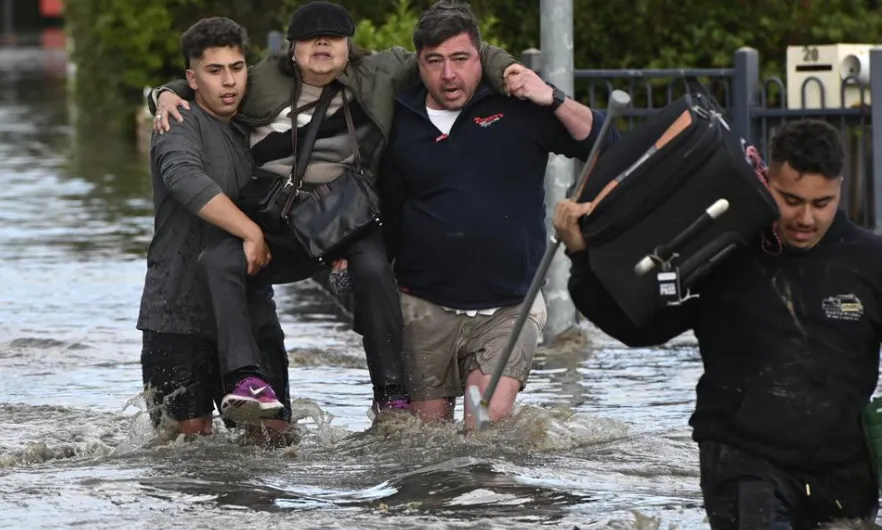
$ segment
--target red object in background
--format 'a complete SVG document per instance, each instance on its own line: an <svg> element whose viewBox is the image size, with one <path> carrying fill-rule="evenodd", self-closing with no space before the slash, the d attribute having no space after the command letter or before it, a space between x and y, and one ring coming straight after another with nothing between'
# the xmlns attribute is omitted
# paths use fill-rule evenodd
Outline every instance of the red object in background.
<svg viewBox="0 0 882 530"><path fill-rule="evenodd" d="M40 14L44 17L61 17L63 13L63 0L40 0Z"/></svg>
<svg viewBox="0 0 882 530"><path fill-rule="evenodd" d="M53 28L49 29L42 30L40 37L41 41L41 46L46 49L63 50L66 48L66 35L63 29L59 28Z"/></svg>

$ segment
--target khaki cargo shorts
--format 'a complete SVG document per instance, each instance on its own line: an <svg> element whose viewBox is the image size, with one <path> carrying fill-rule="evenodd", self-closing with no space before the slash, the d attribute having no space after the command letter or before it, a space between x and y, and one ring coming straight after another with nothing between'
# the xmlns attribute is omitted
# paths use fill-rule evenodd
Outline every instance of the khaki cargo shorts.
<svg viewBox="0 0 882 530"><path fill-rule="evenodd" d="M403 343L403 354L405 369L405 387L412 401L422 401L463 396L466 380L470 372L478 368L488 376L495 369L498 357L503 353L517 318L520 306L502 308L492 315L460 315L427 301L402 292L400 296L404 324ZM534 303L502 375L518 380L523 390L531 369L540 334L547 320L546 304L540 292Z"/></svg>

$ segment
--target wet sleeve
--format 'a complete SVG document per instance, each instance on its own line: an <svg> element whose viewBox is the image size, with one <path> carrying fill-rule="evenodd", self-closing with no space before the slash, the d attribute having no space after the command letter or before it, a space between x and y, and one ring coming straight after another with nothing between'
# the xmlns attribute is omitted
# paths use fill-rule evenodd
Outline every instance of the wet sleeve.
<svg viewBox="0 0 882 530"><path fill-rule="evenodd" d="M680 306L667 309L645 327L641 328L637 327L618 305L616 301L590 269L588 249L577 253L568 254L571 260L571 274L568 284L569 293L578 311L606 334L630 347L639 347L660 345L692 328L693 314L697 308L696 301L692 300Z"/></svg>
<svg viewBox="0 0 882 530"><path fill-rule="evenodd" d="M484 77L490 84L495 91L501 94L505 94L503 74L508 67L514 64L518 63L517 59L505 50L491 45L484 44L481 49L481 55Z"/></svg>
<svg viewBox="0 0 882 530"><path fill-rule="evenodd" d="M165 186L172 196L189 211L196 215L213 197L222 193L220 186L206 173L203 155L204 149L195 116L191 114L181 123L174 123L169 131L155 139L150 153L155 167L158 171Z"/></svg>
<svg viewBox="0 0 882 530"><path fill-rule="evenodd" d="M182 79L178 79L151 90L146 96L148 108L151 115L155 114L156 110L156 105L159 94L164 90L170 90L174 92L180 97L185 100L192 101L195 99L195 93L190 87L186 80Z"/></svg>
<svg viewBox="0 0 882 530"><path fill-rule="evenodd" d="M416 54L400 46L393 46L387 49L373 53L363 59L370 75L375 75L380 71L384 72L391 77L393 90L397 91L419 81L419 72Z"/></svg>
<svg viewBox="0 0 882 530"><path fill-rule="evenodd" d="M533 105L532 111L534 116L532 120L539 144L549 152L580 160L585 162L598 138L606 116L603 112L592 109L593 121L589 135L581 140L576 140L562 123L549 108ZM601 153L618 140L620 135L615 124L611 124L601 147Z"/></svg>
<svg viewBox="0 0 882 530"><path fill-rule="evenodd" d="M400 240L401 222L403 207L405 199L404 175L396 161L392 148L387 148L381 162L380 172L377 181L377 187L381 205L381 214L383 221L383 226L382 230L388 259L391 264L397 256Z"/></svg>

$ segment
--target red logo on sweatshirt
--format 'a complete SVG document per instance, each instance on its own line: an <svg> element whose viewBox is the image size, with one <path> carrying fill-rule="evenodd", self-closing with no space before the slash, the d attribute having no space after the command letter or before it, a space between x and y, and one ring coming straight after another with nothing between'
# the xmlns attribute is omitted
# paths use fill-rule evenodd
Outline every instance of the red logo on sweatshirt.
<svg viewBox="0 0 882 530"><path fill-rule="evenodd" d="M478 125L482 127L487 127L499 121L503 118L503 113L499 113L492 115L485 118L479 117L474 117L474 122Z"/></svg>

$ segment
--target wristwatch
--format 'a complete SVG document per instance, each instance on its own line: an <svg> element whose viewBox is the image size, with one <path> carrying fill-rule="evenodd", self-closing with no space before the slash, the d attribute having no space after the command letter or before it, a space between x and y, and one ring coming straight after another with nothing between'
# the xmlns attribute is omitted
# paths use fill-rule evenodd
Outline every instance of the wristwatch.
<svg viewBox="0 0 882 530"><path fill-rule="evenodd" d="M550 83L546 83L553 88L552 97L552 102L549 107L552 111L556 111L565 101L567 97L563 90Z"/></svg>

